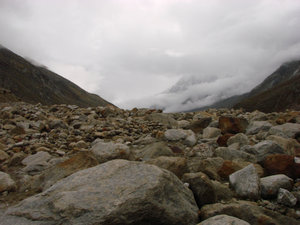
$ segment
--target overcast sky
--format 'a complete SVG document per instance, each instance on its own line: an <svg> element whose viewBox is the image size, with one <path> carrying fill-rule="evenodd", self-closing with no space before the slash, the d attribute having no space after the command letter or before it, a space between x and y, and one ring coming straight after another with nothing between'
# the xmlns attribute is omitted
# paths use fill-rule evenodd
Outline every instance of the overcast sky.
<svg viewBox="0 0 300 225"><path fill-rule="evenodd" d="M34 60L72 81L88 91L95 93L117 105L125 108L158 106L170 111L186 110L209 104L216 100L245 92L250 90L278 67L281 63L295 59L300 59L300 0L131 0L0 0L0 44L23 56Z"/></svg>

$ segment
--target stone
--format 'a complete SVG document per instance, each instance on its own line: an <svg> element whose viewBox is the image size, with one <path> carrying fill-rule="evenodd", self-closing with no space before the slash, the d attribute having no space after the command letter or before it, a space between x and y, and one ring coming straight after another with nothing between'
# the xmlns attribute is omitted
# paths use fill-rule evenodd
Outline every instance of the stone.
<svg viewBox="0 0 300 225"><path fill-rule="evenodd" d="M47 152L40 151L35 154L28 156L24 159L22 160L22 164L27 166L22 169L22 170L32 175L36 174L50 166L51 165L47 162L51 159L51 155Z"/></svg>
<svg viewBox="0 0 300 225"><path fill-rule="evenodd" d="M101 140L102 141L99 141L92 146L91 151L95 156L99 163L103 163L114 159L129 159L131 152L128 146L124 144L111 142L105 142Z"/></svg>
<svg viewBox="0 0 300 225"><path fill-rule="evenodd" d="M269 134L272 135L283 136L281 137L288 138L295 138L295 134L299 132L300 130L300 124L292 123L286 123L281 125L275 126L274 126L269 130Z"/></svg>
<svg viewBox="0 0 300 225"><path fill-rule="evenodd" d="M54 119L49 121L49 125L50 129L56 129L60 128L65 129L68 127L66 125L62 120L58 119Z"/></svg>
<svg viewBox="0 0 300 225"><path fill-rule="evenodd" d="M188 127L186 128L189 129L190 129L197 134L200 133L202 133L204 128L205 128L211 123L212 119L211 117L204 117L200 118L197 118L197 120L192 121Z"/></svg>
<svg viewBox="0 0 300 225"><path fill-rule="evenodd" d="M169 114L161 113L154 113L147 115L145 118L146 120L158 122L164 125L168 128L177 128L178 124L176 120Z"/></svg>
<svg viewBox="0 0 300 225"><path fill-rule="evenodd" d="M273 155L268 155L262 162L262 164L266 171L268 175L280 174L284 174L288 176L288 177L295 178L297 177L297 174L295 174L294 166L295 162L294 161L294 157L289 155L277 154L271 154Z"/></svg>
<svg viewBox="0 0 300 225"><path fill-rule="evenodd" d="M206 127L203 131L203 138L215 138L221 135L221 130L217 128L213 127Z"/></svg>
<svg viewBox="0 0 300 225"><path fill-rule="evenodd" d="M260 195L260 180L255 168L253 164L250 164L250 165L238 171L237 171L229 176L229 181L232 188L234 189L238 196L245 198L254 199L259 199Z"/></svg>
<svg viewBox="0 0 300 225"><path fill-rule="evenodd" d="M34 164L36 164L49 161L51 157L51 156L48 152L40 151L35 154L28 156L24 159L22 160L22 164L26 166Z"/></svg>
<svg viewBox="0 0 300 225"><path fill-rule="evenodd" d="M260 132L265 132L269 131L269 130L272 126L272 124L267 121L252 121L247 128L246 133L248 135L252 135L256 134Z"/></svg>
<svg viewBox="0 0 300 225"><path fill-rule="evenodd" d="M215 157L204 159L203 159L199 157L191 157L193 158L189 158L187 163L188 171L191 173L202 172L204 173L210 177L210 179L219 180L220 180L220 178L217 171L222 167L224 161L223 159L219 157Z"/></svg>
<svg viewBox="0 0 300 225"><path fill-rule="evenodd" d="M178 121L178 128L180 128L184 129L188 128L188 127L190 124L190 122L186 120L182 120Z"/></svg>
<svg viewBox="0 0 300 225"><path fill-rule="evenodd" d="M112 224L116 225L127 224L170 224L179 225L183 224L192 225L196 224L198 220L198 209L192 193L178 178L168 171L160 169L158 167L138 162L131 162L124 160L113 160L91 168L79 171L65 178L48 189L41 193L23 200L17 205L9 208L1 219L5 221L6 217L13 216L17 216L32 221L48 222L48 224L83 224L87 225L96 224Z"/></svg>
<svg viewBox="0 0 300 225"><path fill-rule="evenodd" d="M185 158L181 157L175 157L161 156L147 161L145 161L149 164L152 164L164 169L168 170L174 173L177 177L181 178L183 174L187 172L187 161Z"/></svg>
<svg viewBox="0 0 300 225"><path fill-rule="evenodd" d="M26 154L22 152L16 152L18 153L14 153L12 157L9 160L9 166L16 166L20 165L22 161L26 156Z"/></svg>
<svg viewBox="0 0 300 225"><path fill-rule="evenodd" d="M220 117L219 118L219 127L221 130L223 134L228 133L236 134L239 133L245 133L246 129L248 125L248 121L247 120L243 118L231 117L222 116Z"/></svg>
<svg viewBox="0 0 300 225"><path fill-rule="evenodd" d="M234 197L235 193L229 188L229 184L227 183L220 183L220 182L215 180L211 180L214 190L216 196L216 200L219 201L225 200L226 201L230 200Z"/></svg>
<svg viewBox="0 0 300 225"><path fill-rule="evenodd" d="M2 162L8 159L9 159L9 155L5 152L2 150L0 150L0 162Z"/></svg>
<svg viewBox="0 0 300 225"><path fill-rule="evenodd" d="M214 153L211 146L210 145L205 143L200 143L202 144L198 144L191 149L186 152L186 155L189 157L201 157L203 159L207 158L212 157Z"/></svg>
<svg viewBox="0 0 300 225"><path fill-rule="evenodd" d="M297 220L288 216L285 216L279 213L259 206L254 202L239 200L241 201L237 201L226 203L221 203L209 204L202 207L200 211L200 216L202 220L204 220L217 215L224 214L238 218L248 222L249 224L254 225L270 224L275 225L287 224L292 225L297 225L300 223Z"/></svg>
<svg viewBox="0 0 300 225"><path fill-rule="evenodd" d="M225 147L229 146L227 144L228 139L233 136L234 136L234 134L230 134L229 133L225 134L221 136L219 136L219 138L217 140L218 145L221 147Z"/></svg>
<svg viewBox="0 0 300 225"><path fill-rule="evenodd" d="M283 174L277 174L279 175L274 175L265 177L260 179L261 190L261 194L263 198L271 198L276 197L278 192L280 188L283 188L288 190L292 190L293 184L293 180L285 175Z"/></svg>
<svg viewBox="0 0 300 225"><path fill-rule="evenodd" d="M292 193L285 189L281 188L280 188L278 192L277 202L286 206L291 207L295 206L297 202L297 199Z"/></svg>
<svg viewBox="0 0 300 225"><path fill-rule="evenodd" d="M16 189L16 185L15 181L11 178L9 174L5 173L0 171L0 192L9 191L15 190Z"/></svg>
<svg viewBox="0 0 300 225"><path fill-rule="evenodd" d="M242 159L246 161L252 162L256 162L256 160L255 156L252 155L242 151L232 149L225 147L220 147L215 150L214 154L216 157L220 157L224 159L225 160Z"/></svg>
<svg viewBox="0 0 300 225"><path fill-rule="evenodd" d="M234 217L222 214L223 215L220 215L214 216L210 218L205 220L198 224L199 225L250 225L249 223L236 217Z"/></svg>
<svg viewBox="0 0 300 225"><path fill-rule="evenodd" d="M163 142L157 142L148 145L141 149L137 150L136 151L136 158L139 159L146 161L147 160L156 158L160 156L175 156L175 155L171 149Z"/></svg>
<svg viewBox="0 0 300 225"><path fill-rule="evenodd" d="M179 141L185 139L188 135L185 130L181 129L169 129L165 131L164 135L166 139L166 140L171 141Z"/></svg>
<svg viewBox="0 0 300 225"><path fill-rule="evenodd" d="M258 162L262 162L268 155L277 154L283 154L285 153L284 149L282 149L279 145L272 141L267 140L260 142L253 146L253 150L255 151L251 153L254 153L256 157Z"/></svg>
<svg viewBox="0 0 300 225"><path fill-rule="evenodd" d="M199 208L202 206L206 204L215 203L216 201L216 196L214 187L207 175L201 172L197 172L199 173L185 173L182 177L182 181L189 184L189 187L192 191L194 195L197 204Z"/></svg>
<svg viewBox="0 0 300 225"><path fill-rule="evenodd" d="M186 130L187 136L183 142L184 144L191 147L195 145L197 143L197 139L195 133L191 130Z"/></svg>
<svg viewBox="0 0 300 225"><path fill-rule="evenodd" d="M266 140L270 140L273 141L283 148L285 150L285 154L291 155L295 155L296 149L299 148L300 148L300 144L294 139L288 138L284 138L279 136L273 135L271 135L267 137Z"/></svg>
<svg viewBox="0 0 300 225"><path fill-rule="evenodd" d="M237 143L239 148L245 145L248 145L249 144L249 140L247 136L246 135L242 133L239 133L231 137L227 140L227 145L229 146L235 143Z"/></svg>

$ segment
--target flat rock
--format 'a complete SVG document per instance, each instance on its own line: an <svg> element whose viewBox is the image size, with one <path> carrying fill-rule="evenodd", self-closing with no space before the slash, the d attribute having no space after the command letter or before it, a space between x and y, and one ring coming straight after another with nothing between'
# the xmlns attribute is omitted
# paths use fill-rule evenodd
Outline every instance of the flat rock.
<svg viewBox="0 0 300 225"><path fill-rule="evenodd" d="M147 160L156 158L160 156L175 156L175 155L171 149L163 142L157 142L145 146L144 148L137 150L136 151L136 158L138 159Z"/></svg>
<svg viewBox="0 0 300 225"><path fill-rule="evenodd" d="M252 162L256 162L256 160L255 156L252 155L242 151L228 148L229 147L220 147L215 150L214 154L216 157L220 157L224 159L225 160L242 159L246 161Z"/></svg>
<svg viewBox="0 0 300 225"><path fill-rule="evenodd" d="M168 171L159 169L158 167L138 162L131 162L124 160L113 160L88 169L82 170L65 178L45 191L22 201L17 205L9 208L4 216L3 220L11 216L17 216L32 221L49 222L46 224L112 224L116 225L127 224L139 224L143 225L154 224L170 224L179 225L183 224L192 225L196 224L198 220L197 207L192 193L178 178Z"/></svg>
<svg viewBox="0 0 300 225"><path fill-rule="evenodd" d="M277 174L279 175L274 175L265 177L260 179L261 189L261 194L263 198L269 198L276 197L278 192L280 188L285 188L283 189L291 190L293 186L293 180L285 175L281 174Z"/></svg>
<svg viewBox="0 0 300 225"><path fill-rule="evenodd" d="M199 225L250 225L249 223L236 217L234 217L226 215L217 215L205 220L198 224Z"/></svg>
<svg viewBox="0 0 300 225"><path fill-rule="evenodd" d="M260 182L259 177L253 164L250 164L250 165L238 171L237 171L229 176L229 181L232 188L234 189L238 196L245 198L254 199L259 199L260 195Z"/></svg>
<svg viewBox="0 0 300 225"><path fill-rule="evenodd" d="M300 124L292 123L286 123L281 125L275 126L274 126L269 130L269 134L271 135L275 135L280 136L287 138L295 138L295 134L299 132L300 130Z"/></svg>

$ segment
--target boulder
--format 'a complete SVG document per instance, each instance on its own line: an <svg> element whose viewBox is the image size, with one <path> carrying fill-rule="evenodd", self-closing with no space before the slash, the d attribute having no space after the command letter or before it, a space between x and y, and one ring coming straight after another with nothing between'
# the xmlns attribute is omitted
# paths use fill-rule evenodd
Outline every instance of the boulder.
<svg viewBox="0 0 300 225"><path fill-rule="evenodd" d="M131 152L128 146L124 144L111 142L98 141L92 146L91 151L95 156L99 163L103 163L114 159L129 159Z"/></svg>
<svg viewBox="0 0 300 225"><path fill-rule="evenodd" d="M254 199L259 199L260 195L260 182L259 177L253 164L250 164L250 165L238 171L237 171L229 176L229 181L232 188L234 189L238 196L245 198Z"/></svg>
<svg viewBox="0 0 300 225"><path fill-rule="evenodd" d="M280 188L278 192L277 201L277 202L286 206L291 207L295 206L297 202L297 199L292 193L285 189L281 188Z"/></svg>
<svg viewBox="0 0 300 225"><path fill-rule="evenodd" d="M214 216L210 218L205 220L198 224L199 225L250 225L249 223L236 217L234 217L226 215L222 214L224 215L220 215Z"/></svg>
<svg viewBox="0 0 300 225"><path fill-rule="evenodd" d="M183 174L187 172L187 161L185 158L181 157L173 157L161 156L147 161L145 161L149 164L152 164L164 169L168 170L174 173L177 177L181 178Z"/></svg>
<svg viewBox="0 0 300 225"><path fill-rule="evenodd" d="M145 118L147 120L161 123L162 124L168 128L176 128L178 125L177 121L169 114L161 113L151 113L153 114L146 115Z"/></svg>
<svg viewBox="0 0 300 225"><path fill-rule="evenodd" d="M202 133L204 128L205 128L211 123L212 119L211 117L203 117L201 118L197 118L197 120L191 122L189 126L188 125L187 129L191 129L194 132L198 134L198 133Z"/></svg>
<svg viewBox="0 0 300 225"><path fill-rule="evenodd" d="M5 173L0 171L0 193L4 191L11 191L16 189L16 185L15 181L11 178L9 174Z"/></svg>
<svg viewBox="0 0 300 225"><path fill-rule="evenodd" d="M268 155L262 162L262 164L266 171L268 175L280 174L284 174L292 178L296 178L297 176L295 168L294 156L279 154L271 154L273 155Z"/></svg>
<svg viewBox="0 0 300 225"><path fill-rule="evenodd" d="M116 225L127 224L170 224L179 225L183 224L192 225L196 224L198 220L197 207L192 193L178 178L168 171L159 169L158 167L138 162L131 162L124 160L113 160L91 168L79 171L65 178L40 194L25 199L15 206L9 208L1 219L5 221L11 216L16 216L32 221L48 222L48 224L83 224L87 225L96 224L112 224Z"/></svg>
<svg viewBox="0 0 300 225"><path fill-rule="evenodd" d="M279 136L273 135L271 135L267 137L266 140L269 140L273 141L283 148L285 150L285 154L294 155L295 155L296 149L299 148L300 148L300 144L294 139L288 138L284 138Z"/></svg>
<svg viewBox="0 0 300 225"><path fill-rule="evenodd" d="M186 155L189 157L199 157L203 159L207 158L212 157L214 153L211 146L209 144L205 143L200 143L202 144L198 144L191 149L186 152Z"/></svg>
<svg viewBox="0 0 300 225"><path fill-rule="evenodd" d="M201 172L197 172L199 173L185 173L182 177L182 181L189 184L189 188L193 191L197 205L200 207L206 204L215 203L216 201L216 196L214 187L207 175Z"/></svg>
<svg viewBox="0 0 300 225"><path fill-rule="evenodd" d="M236 217L245 221L246 221L252 225L260 225L264 224L265 225L269 224L276 225L286 224L293 225L297 225L300 223L296 219L289 217L268 209L259 206L254 202L244 201L240 200L242 201L238 201L227 203L222 203L208 204L201 208L200 213L200 217L204 220L217 215L224 214L231 216Z"/></svg>
<svg viewBox="0 0 300 225"><path fill-rule="evenodd" d="M185 139L188 135L185 130L181 129L169 129L165 131L164 135L166 139L166 140L171 141L179 141Z"/></svg>
<svg viewBox="0 0 300 225"><path fill-rule="evenodd" d="M264 132L270 131L269 130L272 126L272 124L267 121L252 121L247 128L246 133L248 135L253 135L263 131Z"/></svg>
<svg viewBox="0 0 300 225"><path fill-rule="evenodd" d="M269 134L272 135L283 136L281 137L288 138L295 138L295 134L299 132L300 130L300 124L292 123L286 123L281 125L275 126L274 126L269 130Z"/></svg>
<svg viewBox="0 0 300 225"><path fill-rule="evenodd" d="M247 136L246 135L242 133L239 133L231 137L227 140L227 145L229 146L233 144L237 143L239 147L241 147L245 145L248 145L249 144L249 140Z"/></svg>
<svg viewBox="0 0 300 225"><path fill-rule="evenodd" d="M234 173L235 172L244 168L250 164L252 163L240 160L235 160L231 161L229 160L225 160L222 166L218 171L219 176L223 179L226 180L228 180L230 174ZM254 165L259 176L260 177L262 177L264 174L264 169L258 164L252 164Z"/></svg>
<svg viewBox="0 0 300 225"><path fill-rule="evenodd" d="M265 177L260 179L261 190L261 194L263 198L269 198L276 197L279 189L282 188L289 190L292 190L293 184L293 180L285 175L283 174L277 174L279 175L274 175Z"/></svg>
<svg viewBox="0 0 300 225"><path fill-rule="evenodd" d="M216 200L219 201L225 200L226 201L230 200L234 197L235 193L229 188L229 184L227 183L220 183L220 182L215 180L211 180L214 190L216 196Z"/></svg>
<svg viewBox="0 0 300 225"><path fill-rule="evenodd" d="M245 133L246 129L248 125L248 121L247 120L243 118L231 117L222 116L220 117L219 118L219 127L221 130L223 134L228 133L236 134L239 133Z"/></svg>
<svg viewBox="0 0 300 225"><path fill-rule="evenodd" d="M225 147L220 147L215 150L214 154L216 157L220 157L224 159L225 160L242 159L246 161L252 162L256 162L256 160L255 156L252 155L242 151L232 149Z"/></svg>
<svg viewBox="0 0 300 225"><path fill-rule="evenodd" d="M215 138L221 135L221 130L217 128L213 127L206 127L203 131L203 138L207 138L207 139L211 138Z"/></svg>
<svg viewBox="0 0 300 225"><path fill-rule="evenodd" d="M219 138L217 140L218 145L221 147L227 147L227 142L230 137L234 136L234 134L232 134L226 133L228 134L223 134L225 135L219 136Z"/></svg>
<svg viewBox="0 0 300 225"><path fill-rule="evenodd" d="M253 146L253 147L249 153L255 154L256 157L258 162L262 162L268 155L277 154L284 154L285 152L279 145L272 141L266 140L261 142L260 142Z"/></svg>
<svg viewBox="0 0 300 225"><path fill-rule="evenodd" d="M0 162L2 162L8 159L9 159L9 155L5 152L6 151L0 150Z"/></svg>

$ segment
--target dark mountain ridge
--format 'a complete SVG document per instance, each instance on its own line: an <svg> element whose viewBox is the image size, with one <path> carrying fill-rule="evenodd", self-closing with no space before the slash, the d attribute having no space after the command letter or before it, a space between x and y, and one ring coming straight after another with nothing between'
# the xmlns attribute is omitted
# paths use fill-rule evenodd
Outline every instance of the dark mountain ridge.
<svg viewBox="0 0 300 225"><path fill-rule="evenodd" d="M81 106L79 107L102 106L110 105L112 104L97 95L89 93L70 81L55 73L50 71L44 67L34 65L20 56L5 48L0 48L0 87L9 90L22 101L30 103L40 103L45 105L60 104L71 104Z"/></svg>

